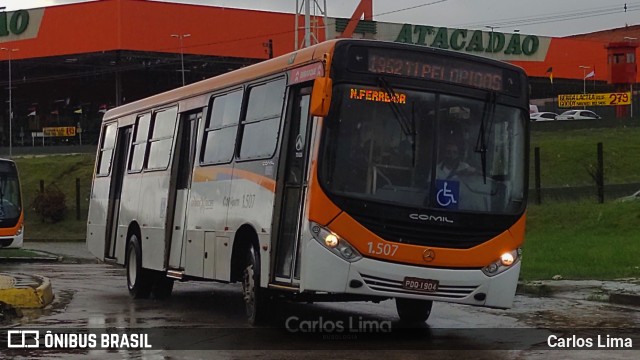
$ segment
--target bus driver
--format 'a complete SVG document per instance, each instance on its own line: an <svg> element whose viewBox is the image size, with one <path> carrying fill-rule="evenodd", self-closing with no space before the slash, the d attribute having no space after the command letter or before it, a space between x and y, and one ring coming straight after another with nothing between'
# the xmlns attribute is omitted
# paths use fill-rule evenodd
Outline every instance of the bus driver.
<svg viewBox="0 0 640 360"><path fill-rule="evenodd" d="M472 175L476 173L476 169L462 160L459 147L456 143L450 142L445 146L444 155L442 161L437 165L436 174L436 179L447 180L459 176Z"/></svg>

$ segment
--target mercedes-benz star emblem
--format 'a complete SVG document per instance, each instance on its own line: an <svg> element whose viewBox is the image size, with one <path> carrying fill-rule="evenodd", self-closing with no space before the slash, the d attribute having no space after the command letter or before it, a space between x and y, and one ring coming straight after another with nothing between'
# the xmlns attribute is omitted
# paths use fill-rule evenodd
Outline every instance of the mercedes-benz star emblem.
<svg viewBox="0 0 640 360"><path fill-rule="evenodd" d="M423 253L423 260L426 262L430 262L434 260L435 258L435 252L431 249L425 249Z"/></svg>

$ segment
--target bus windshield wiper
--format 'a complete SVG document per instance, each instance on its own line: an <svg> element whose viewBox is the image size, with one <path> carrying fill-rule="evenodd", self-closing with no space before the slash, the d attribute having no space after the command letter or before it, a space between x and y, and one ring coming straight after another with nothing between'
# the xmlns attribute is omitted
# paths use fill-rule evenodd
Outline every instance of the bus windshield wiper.
<svg viewBox="0 0 640 360"><path fill-rule="evenodd" d="M481 159L481 164L484 183L486 184L486 171L487 141L486 137L487 131L487 125L489 135L493 124L493 120L495 113L496 102L497 96L495 91L490 91L487 96L487 100L485 103L475 148L474 150L476 153L480 153Z"/></svg>
<svg viewBox="0 0 640 360"><path fill-rule="evenodd" d="M379 83L384 90L391 96L391 101L388 102L391 108L400 127L404 134L408 139L411 145L412 149L412 163L415 167L415 146L416 148L415 139L416 135L415 130L415 121L414 106L412 106L412 111L411 120L407 119L394 100L398 98L395 92L384 77L380 76L378 78Z"/></svg>

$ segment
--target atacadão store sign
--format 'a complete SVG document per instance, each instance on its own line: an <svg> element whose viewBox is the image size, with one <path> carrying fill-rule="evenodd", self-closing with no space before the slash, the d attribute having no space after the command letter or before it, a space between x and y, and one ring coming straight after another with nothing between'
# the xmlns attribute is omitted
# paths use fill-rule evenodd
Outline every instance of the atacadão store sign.
<svg viewBox="0 0 640 360"><path fill-rule="evenodd" d="M354 34L354 37L360 37L372 39L420 45L445 49L508 61L544 61L552 38L516 33L491 32L479 30L460 29L434 26L375 22L375 34ZM334 38L338 35L334 28L330 26L329 38Z"/></svg>

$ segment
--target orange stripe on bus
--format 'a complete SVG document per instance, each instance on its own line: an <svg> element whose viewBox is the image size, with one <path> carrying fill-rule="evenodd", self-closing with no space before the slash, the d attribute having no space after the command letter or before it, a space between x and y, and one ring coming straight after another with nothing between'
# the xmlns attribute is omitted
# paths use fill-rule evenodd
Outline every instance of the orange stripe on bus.
<svg viewBox="0 0 640 360"><path fill-rule="evenodd" d="M384 240L360 224L343 211L328 227L337 234L343 237L359 251L363 256L401 263L418 265L423 266L461 268L481 268L499 259L500 255L507 251L513 250L521 246L523 242L525 215L511 227L491 240L469 249L451 249L398 243ZM393 256L381 254L369 254L369 242L373 242L374 250L377 243L387 244L398 247ZM428 247L435 252L435 258L428 263L423 260L423 253Z"/></svg>
<svg viewBox="0 0 640 360"><path fill-rule="evenodd" d="M194 173L193 180L194 183L238 179L248 180L270 191L275 193L276 184L275 180L263 175L257 174L249 171L238 169L233 169L230 167L205 167L203 168L197 168Z"/></svg>

